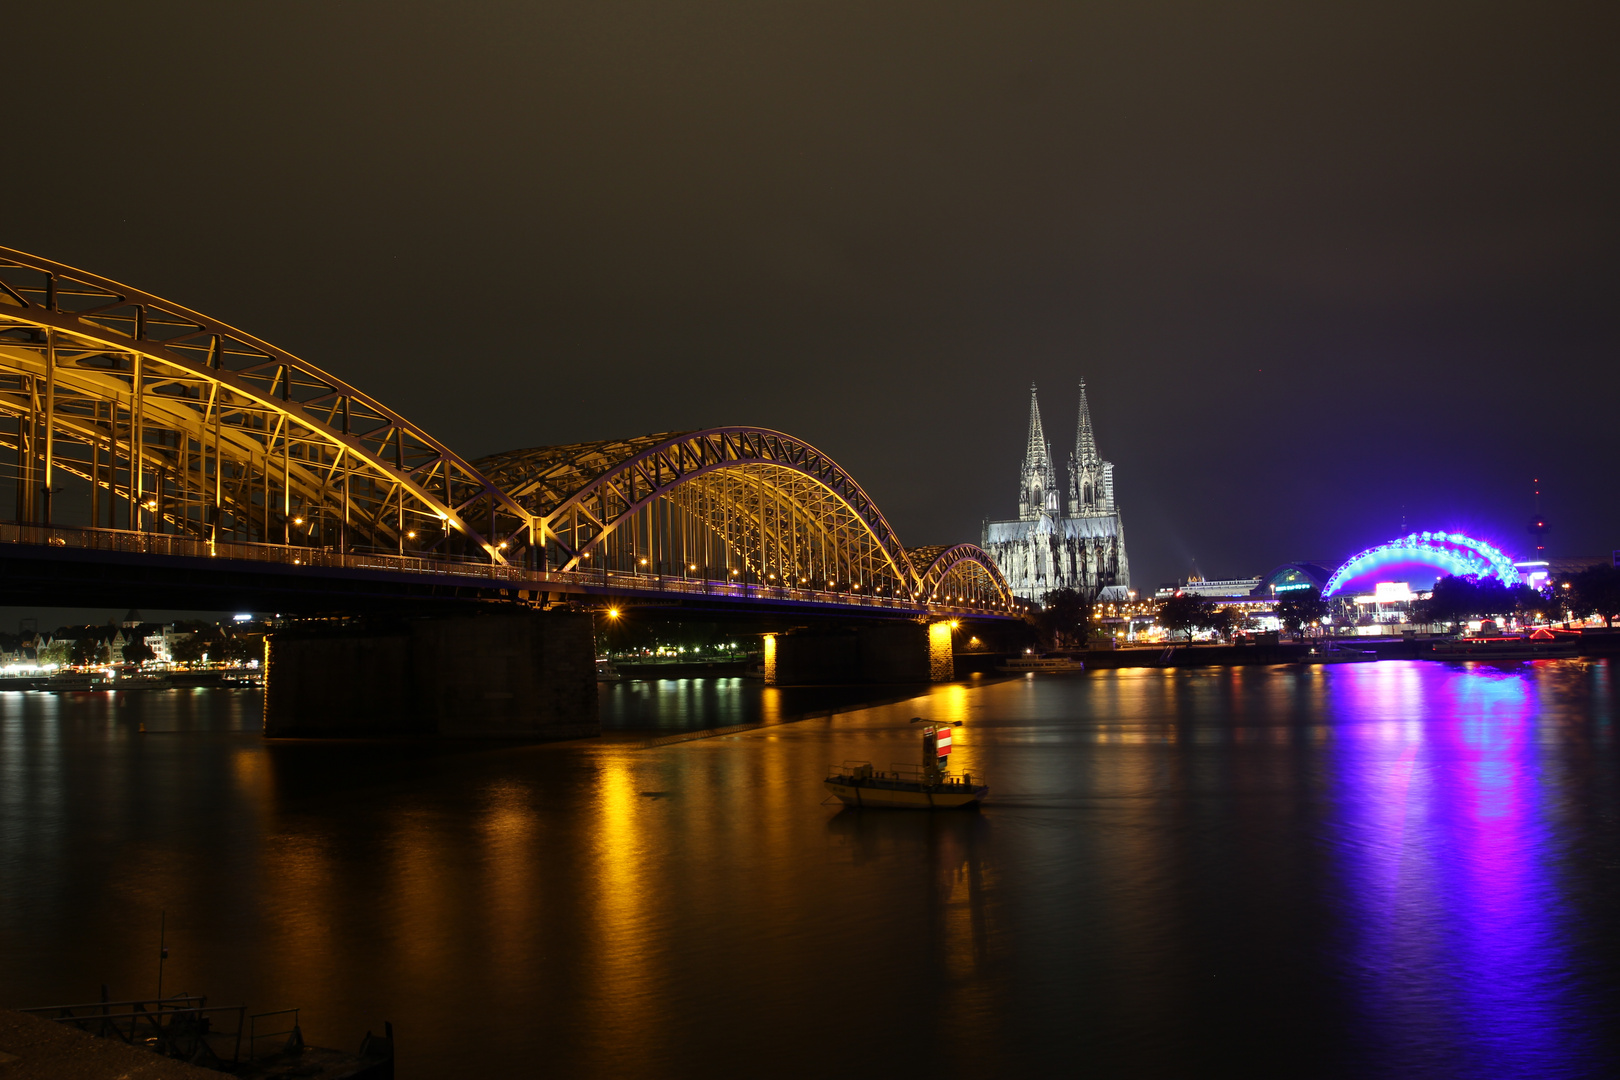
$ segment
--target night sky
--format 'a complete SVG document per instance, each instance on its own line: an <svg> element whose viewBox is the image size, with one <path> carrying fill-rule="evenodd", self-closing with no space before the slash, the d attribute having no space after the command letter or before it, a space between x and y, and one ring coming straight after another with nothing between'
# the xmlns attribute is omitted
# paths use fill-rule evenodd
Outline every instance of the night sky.
<svg viewBox="0 0 1620 1080"><path fill-rule="evenodd" d="M256 334L365 389L470 457L503 449L741 422L784 429L821 446L864 483L908 545L978 539L981 518L1013 516L1031 380L1059 456L1072 446L1077 378L1087 377L1102 454L1114 462L1136 586L1185 575L1193 558L1208 577L1258 574L1289 558L1336 560L1407 527L1472 529L1522 553L1539 475L1555 554L1598 554L1620 546L1614 435L1620 391L1620 16L1614 3L854 3L395 3L12 4L5 15L8 146L0 241L162 294Z"/></svg>

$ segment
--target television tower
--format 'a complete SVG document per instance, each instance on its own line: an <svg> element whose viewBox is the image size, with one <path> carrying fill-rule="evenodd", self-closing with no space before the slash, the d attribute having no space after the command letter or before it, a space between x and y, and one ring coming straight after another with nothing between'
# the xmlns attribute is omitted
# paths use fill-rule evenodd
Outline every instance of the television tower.
<svg viewBox="0 0 1620 1080"><path fill-rule="evenodd" d="M1533 481L1535 488L1535 512L1527 527L1527 531L1534 537L1536 546L1536 558L1540 560L1545 558L1545 534L1549 531L1550 527L1541 511L1540 498L1539 477Z"/></svg>

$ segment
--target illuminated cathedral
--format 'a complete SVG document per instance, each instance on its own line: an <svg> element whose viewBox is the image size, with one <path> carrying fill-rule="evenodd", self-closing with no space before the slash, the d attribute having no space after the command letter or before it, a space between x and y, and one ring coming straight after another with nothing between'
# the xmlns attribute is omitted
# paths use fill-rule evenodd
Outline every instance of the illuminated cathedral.
<svg viewBox="0 0 1620 1080"><path fill-rule="evenodd" d="M1129 573L1121 516L1115 500L1112 463L1101 459L1096 446L1084 379L1079 383L1079 411L1075 447L1068 461L1067 490L1060 486L1054 456L1044 434L1035 385L1031 387L1029 437L1020 478L1017 520L986 521L981 544L991 554L1016 595L1039 602L1049 591L1072 587L1088 598L1112 603L1127 600Z"/></svg>

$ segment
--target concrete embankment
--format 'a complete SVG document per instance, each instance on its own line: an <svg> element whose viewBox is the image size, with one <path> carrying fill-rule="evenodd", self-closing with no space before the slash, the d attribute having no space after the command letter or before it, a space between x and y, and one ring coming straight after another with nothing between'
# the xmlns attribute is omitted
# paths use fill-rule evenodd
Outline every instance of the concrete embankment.
<svg viewBox="0 0 1620 1080"><path fill-rule="evenodd" d="M1271 645L1219 645L1201 644L1166 647L1084 651L1075 655L1082 659L1090 670L1135 667L1274 664L1295 662L1308 652L1310 646L1294 643Z"/></svg>
<svg viewBox="0 0 1620 1080"><path fill-rule="evenodd" d="M58 1023L21 1013L0 1009L0 1075L9 1080L219 1080L221 1073L161 1056L114 1039L99 1038Z"/></svg>
<svg viewBox="0 0 1620 1080"><path fill-rule="evenodd" d="M1073 653L1093 669L1137 667L1274 664L1298 662L1307 657L1311 643L1290 642L1274 644L1216 644L1174 645L1167 654L1165 646L1111 650L1093 650ZM1350 638L1328 639L1324 644L1332 648L1376 653L1379 660L1406 660L1427 658L1435 638L1414 636L1395 638ZM1558 637L1579 639L1581 658L1620 656L1620 630L1587 629L1573 632L1556 631Z"/></svg>

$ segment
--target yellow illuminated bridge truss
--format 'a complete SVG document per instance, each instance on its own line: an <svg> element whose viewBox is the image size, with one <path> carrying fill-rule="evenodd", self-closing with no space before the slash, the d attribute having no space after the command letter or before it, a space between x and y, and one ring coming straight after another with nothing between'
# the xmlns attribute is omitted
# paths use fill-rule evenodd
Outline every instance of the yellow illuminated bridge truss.
<svg viewBox="0 0 1620 1080"><path fill-rule="evenodd" d="M95 534L88 546L107 546L111 534L169 543L165 549L329 565L362 558L365 565L404 569L452 566L527 589L691 592L924 609L935 607L1010 614L1016 603L989 556L975 545L905 549L871 498L830 457L791 435L759 428L729 427L506 452L470 462L360 390L285 351L202 314L101 277L0 247L0 495L16 541L63 543L69 535Z"/></svg>

